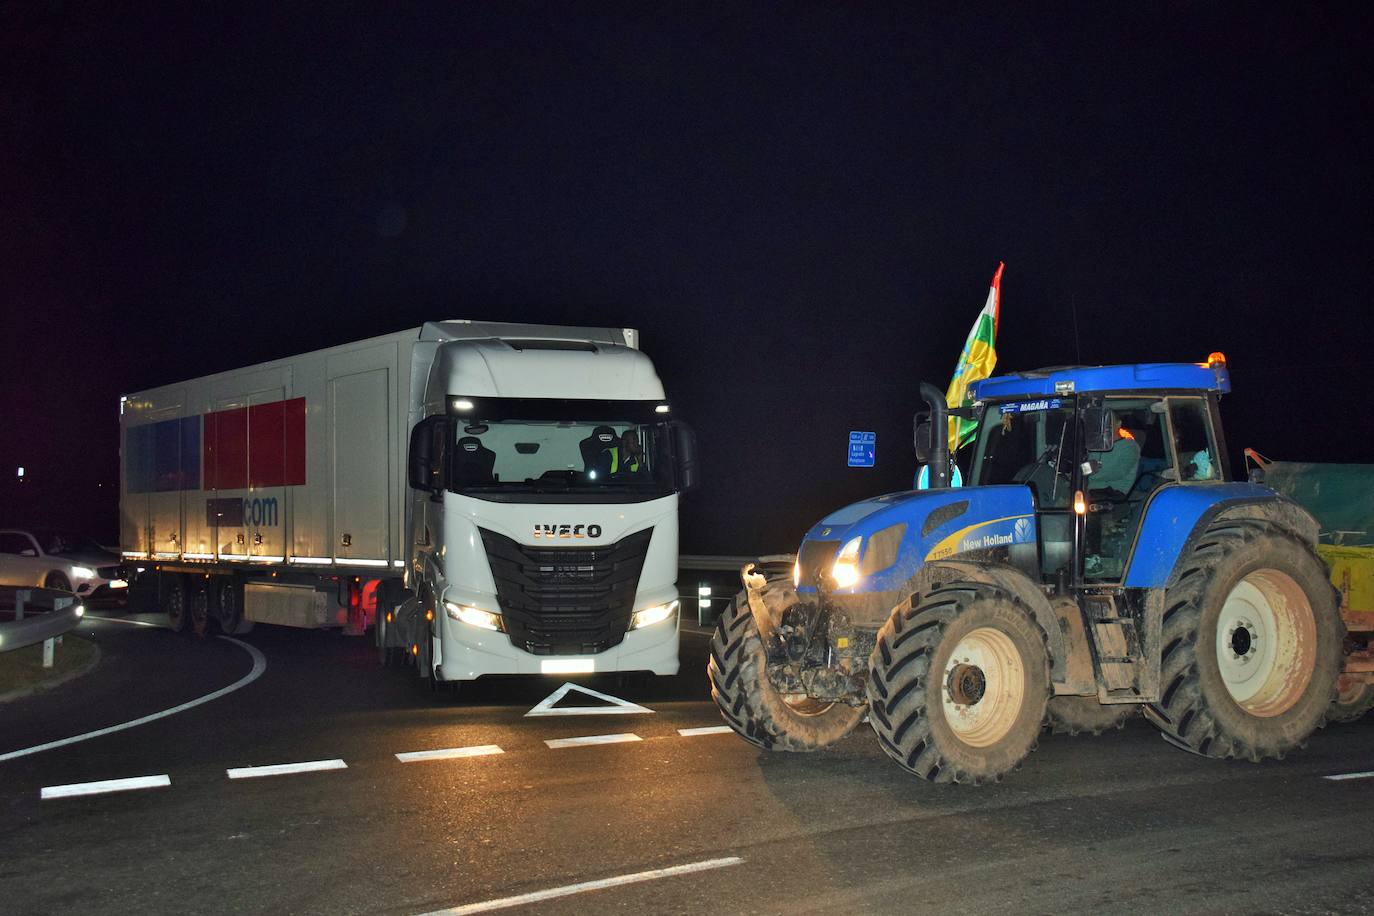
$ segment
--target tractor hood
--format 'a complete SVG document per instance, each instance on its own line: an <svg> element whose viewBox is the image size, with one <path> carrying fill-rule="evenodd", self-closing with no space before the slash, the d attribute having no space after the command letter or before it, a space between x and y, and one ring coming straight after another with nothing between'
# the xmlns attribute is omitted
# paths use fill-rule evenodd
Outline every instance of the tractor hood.
<svg viewBox="0 0 1374 916"><path fill-rule="evenodd" d="M997 550L1023 544L1035 544L1037 534L1031 492L1026 486L1010 485L901 492L883 495L844 507L825 517L807 533L799 551L800 593L814 593L818 590L837 595L896 591L911 578L924 562L976 551ZM836 557L855 538L860 539L858 557L860 579L845 587L831 576Z"/></svg>

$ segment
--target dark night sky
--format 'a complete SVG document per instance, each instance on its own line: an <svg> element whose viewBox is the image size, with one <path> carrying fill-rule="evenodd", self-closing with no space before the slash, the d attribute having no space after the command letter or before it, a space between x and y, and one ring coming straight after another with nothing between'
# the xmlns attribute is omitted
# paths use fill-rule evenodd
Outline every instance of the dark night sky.
<svg viewBox="0 0 1374 916"><path fill-rule="evenodd" d="M1198 360L1216 348L1229 355L1236 392L1224 405L1233 453L1248 444L1274 457L1374 462L1374 439L1357 380L1370 371L1368 287L1371 233L1371 34L1357 5L1068 4L913 10L906 5L379 5L213 10L121 4L10 3L0 7L0 418L0 518L75 524L114 537L118 394L449 317L639 327L682 418L699 428L708 483L684 511L683 549L714 554L793 549L804 528L833 506L910 484L909 423L922 377L943 388L998 260L1006 260L999 370L1068 363ZM845 468L846 430L878 430L878 468ZM13 481L19 463L33 475L21 491Z"/></svg>

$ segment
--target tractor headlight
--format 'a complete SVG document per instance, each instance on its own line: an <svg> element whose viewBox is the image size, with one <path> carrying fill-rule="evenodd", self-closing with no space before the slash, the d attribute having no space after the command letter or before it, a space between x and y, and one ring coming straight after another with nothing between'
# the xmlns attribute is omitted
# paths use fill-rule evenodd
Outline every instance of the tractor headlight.
<svg viewBox="0 0 1374 916"><path fill-rule="evenodd" d="M849 588L857 584L862 577L860 570L860 552L862 537L858 536L845 543L837 555L832 567L831 576L838 588Z"/></svg>
<svg viewBox="0 0 1374 916"><path fill-rule="evenodd" d="M679 602L675 600L669 603L641 610L635 613L632 617L629 628L632 630L648 626L672 618L679 606Z"/></svg>
<svg viewBox="0 0 1374 916"><path fill-rule="evenodd" d="M794 589L800 588L801 570L799 559L794 562L792 574L792 578L794 585Z"/></svg>
<svg viewBox="0 0 1374 916"><path fill-rule="evenodd" d="M445 610L448 617L475 627L498 632L503 629L502 619L500 615L473 607L460 605L450 602L444 602Z"/></svg>

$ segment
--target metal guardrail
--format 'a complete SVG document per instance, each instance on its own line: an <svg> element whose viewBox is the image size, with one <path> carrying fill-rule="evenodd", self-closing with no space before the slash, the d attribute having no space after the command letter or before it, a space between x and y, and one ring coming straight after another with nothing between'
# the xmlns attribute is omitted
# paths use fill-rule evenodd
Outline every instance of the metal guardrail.
<svg viewBox="0 0 1374 916"><path fill-rule="evenodd" d="M49 589L17 588L10 586L0 586L0 615L14 615L11 621L0 620L0 652L8 652L40 643L44 644L43 667L51 667L57 638L75 628L84 616L84 608L72 594Z"/></svg>

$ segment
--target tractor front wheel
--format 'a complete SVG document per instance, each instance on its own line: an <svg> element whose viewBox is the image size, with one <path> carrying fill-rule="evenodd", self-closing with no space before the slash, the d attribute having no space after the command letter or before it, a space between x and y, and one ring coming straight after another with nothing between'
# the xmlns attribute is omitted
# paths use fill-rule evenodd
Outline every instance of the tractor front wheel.
<svg viewBox="0 0 1374 916"><path fill-rule="evenodd" d="M1018 766L1037 744L1050 693L1050 664L1045 634L1021 602L1000 589L980 583L956 582L937 587L913 607L898 607L881 630L871 657L869 677L870 721L884 751L910 773L935 782L980 783L998 779Z"/></svg>
<svg viewBox="0 0 1374 916"><path fill-rule="evenodd" d="M822 701L802 695L790 695L779 692L768 678L765 650L745 594L741 592L720 618L712 638L708 671L712 687L712 696L729 726L744 739L761 748L786 751L814 751L833 744L849 734L862 718L865 709L841 703Z"/></svg>

